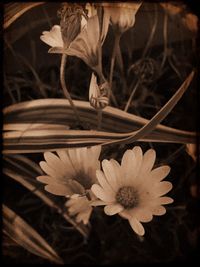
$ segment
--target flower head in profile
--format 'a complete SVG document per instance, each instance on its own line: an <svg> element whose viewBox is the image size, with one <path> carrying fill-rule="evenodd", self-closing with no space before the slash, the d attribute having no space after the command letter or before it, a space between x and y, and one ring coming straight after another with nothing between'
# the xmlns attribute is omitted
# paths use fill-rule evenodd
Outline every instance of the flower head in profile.
<svg viewBox="0 0 200 267"><path fill-rule="evenodd" d="M93 185L91 189L95 195L100 199L93 202L93 206L105 205L104 210L107 215L111 215L118 214L128 220L133 230L139 235L144 235L145 231L141 223L142 222L147 222L151 221L154 215L163 215L166 211L163 205L173 202L172 198L164 196L167 193L172 189L172 184L166 181L162 181L168 174L170 170L170 166L162 166L152 170L156 156L154 149L149 150L143 155L141 147L137 146L131 150L127 150L124 154L122 160L121 165L113 159L109 160L103 160L102 165L103 171L97 169L97 177L99 184Z"/></svg>
<svg viewBox="0 0 200 267"><path fill-rule="evenodd" d="M47 44L52 47L52 51L60 53L63 53L63 48L68 48L70 44L76 37L80 32L82 28L86 25L87 21L87 16L84 12L83 8L80 5L67 3L63 3L61 8L58 13L60 18L60 25L54 25L50 31L44 31L40 37L41 40Z"/></svg>
<svg viewBox="0 0 200 267"><path fill-rule="evenodd" d="M80 32L76 37L69 45L69 46L63 49L61 49L57 47L52 47L49 51L49 53L63 53L72 56L76 56L83 60L86 64L93 68L95 68L98 64L98 51L99 39L102 46L108 31L109 21L109 17L107 13L108 12L104 12L102 27L102 29L100 29L100 27L98 15L92 15L94 16L88 18L87 22L82 28Z"/></svg>
<svg viewBox="0 0 200 267"><path fill-rule="evenodd" d="M97 83L97 78L93 72L92 74L90 83L89 94L89 99L91 106L98 110L98 109L102 109L106 107L109 103L109 97L108 99L109 93L109 85L107 81L106 81L102 84L99 86Z"/></svg>
<svg viewBox="0 0 200 267"><path fill-rule="evenodd" d="M98 159L101 151L101 146L94 146L90 148L76 148L65 150L58 150L57 155L53 153L49 152L45 152L44 155L45 161L40 161L40 166L47 175L39 176L38 175L37 180L45 184L45 190L55 195L60 196L71 197L71 199L67 201L66 206L69 207L69 213L73 215L77 215L76 217L78 221L88 222L92 209L90 202L91 199L94 199L94 196L90 190L91 186L96 182L96 172L100 167L100 163Z"/></svg>
<svg viewBox="0 0 200 267"><path fill-rule="evenodd" d="M110 16L110 19L113 26L118 32L122 33L126 31L134 25L135 21L135 16L142 3L140 2L136 2L132 3L114 3L116 4L108 3L103 3L104 8L106 9Z"/></svg>

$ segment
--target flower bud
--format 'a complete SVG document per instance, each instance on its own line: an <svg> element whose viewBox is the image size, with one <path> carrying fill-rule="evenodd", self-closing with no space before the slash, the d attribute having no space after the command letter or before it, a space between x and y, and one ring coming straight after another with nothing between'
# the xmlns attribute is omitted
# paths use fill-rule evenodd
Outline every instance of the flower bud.
<svg viewBox="0 0 200 267"><path fill-rule="evenodd" d="M100 109L104 109L109 103L109 97L108 99L109 93L109 85L107 81L106 81L99 86L98 87L97 81L97 77L96 77L93 72L92 74L89 91L89 99L91 106L98 110Z"/></svg>
<svg viewBox="0 0 200 267"><path fill-rule="evenodd" d="M61 32L65 47L68 47L70 44L76 37L80 32L82 28L86 25L87 21L86 19L87 17L83 10L82 6L81 6L77 4L63 3L61 8L58 13L59 16L61 20L60 19Z"/></svg>

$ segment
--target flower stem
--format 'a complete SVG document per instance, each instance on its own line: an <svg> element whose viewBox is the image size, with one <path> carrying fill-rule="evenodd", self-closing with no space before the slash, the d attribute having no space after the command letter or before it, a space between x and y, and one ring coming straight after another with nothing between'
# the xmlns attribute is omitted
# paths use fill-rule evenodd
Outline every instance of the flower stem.
<svg viewBox="0 0 200 267"><path fill-rule="evenodd" d="M63 54L61 59L60 74L60 80L63 91L63 92L65 96L68 100L69 101L71 106L78 121L80 124L80 118L76 108L73 102L68 90L67 89L65 79L65 67L66 63L67 55Z"/></svg>
<svg viewBox="0 0 200 267"><path fill-rule="evenodd" d="M164 53L161 65L161 69L162 69L164 65L167 58L167 48L168 50L167 43L168 42L167 29L168 17L167 12L165 12L164 19L163 31L164 45Z"/></svg>
<svg viewBox="0 0 200 267"><path fill-rule="evenodd" d="M132 92L128 100L124 109L124 110L126 113L129 107L133 97L140 83L140 80L138 80L132 91Z"/></svg>
<svg viewBox="0 0 200 267"><path fill-rule="evenodd" d="M102 115L102 109L98 109L97 112L97 130L100 130L101 129Z"/></svg>
<svg viewBox="0 0 200 267"><path fill-rule="evenodd" d="M110 90L110 94L112 99L116 106L117 104L117 102L114 95L112 93L112 88L113 74L115 62L116 54L119 48L119 44L121 36L121 34L120 33L116 33L115 36L113 51L111 59L110 72L109 78Z"/></svg>

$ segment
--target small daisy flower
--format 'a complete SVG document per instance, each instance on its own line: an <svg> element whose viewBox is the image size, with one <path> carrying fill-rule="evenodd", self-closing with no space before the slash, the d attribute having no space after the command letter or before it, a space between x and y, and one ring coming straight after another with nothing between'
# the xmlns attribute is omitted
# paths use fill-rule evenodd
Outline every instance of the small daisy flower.
<svg viewBox="0 0 200 267"><path fill-rule="evenodd" d="M141 223L142 222L147 222L151 221L154 215L165 215L166 209L162 206L173 202L173 199L169 197L163 196L172 189L172 184L167 181L161 181L170 173L170 167L166 165L156 168L152 170L156 157L155 150L151 149L149 150L143 155L142 150L138 145L131 150L127 150L124 154L122 160L121 165L113 159L109 160L103 160L102 165L103 171L97 169L97 177L99 184L94 184L91 189L99 200L93 202L93 206L105 205L104 210L107 215L111 215L118 214L122 217L128 220L133 230L140 236L144 235L145 231Z"/></svg>
<svg viewBox="0 0 200 267"><path fill-rule="evenodd" d="M65 203L65 205L68 209L69 214L72 216L76 216L76 219L77 223L83 222L84 224L88 224L89 220L90 217L92 212L92 208L91 204L92 200L96 199L96 198L93 193L89 190L88 189L88 193L90 200L85 196L81 196L77 194L72 195L70 199Z"/></svg>
<svg viewBox="0 0 200 267"><path fill-rule="evenodd" d="M56 155L50 152L45 152L44 155L45 161L40 161L40 166L47 175L39 176L38 175L37 180L45 184L45 190L55 195L59 196L72 197L65 205L71 207L71 212L77 216L78 221L83 220L84 222L88 222L92 209L90 205L90 200L95 198L90 191L91 186L96 182L96 170L100 169L100 163L98 159L101 151L101 146L94 146L90 148L76 148L65 150L58 150Z"/></svg>

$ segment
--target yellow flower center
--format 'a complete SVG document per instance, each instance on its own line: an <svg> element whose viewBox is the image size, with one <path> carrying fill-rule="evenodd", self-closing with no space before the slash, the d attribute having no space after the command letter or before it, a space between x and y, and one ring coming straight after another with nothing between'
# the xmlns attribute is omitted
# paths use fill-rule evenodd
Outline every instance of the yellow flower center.
<svg viewBox="0 0 200 267"><path fill-rule="evenodd" d="M133 208L137 206L139 201L138 193L133 187L129 186L124 186L119 189L116 195L116 201L124 207L124 208L129 209Z"/></svg>

